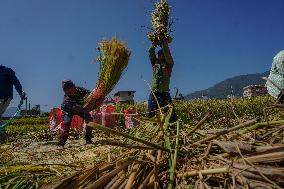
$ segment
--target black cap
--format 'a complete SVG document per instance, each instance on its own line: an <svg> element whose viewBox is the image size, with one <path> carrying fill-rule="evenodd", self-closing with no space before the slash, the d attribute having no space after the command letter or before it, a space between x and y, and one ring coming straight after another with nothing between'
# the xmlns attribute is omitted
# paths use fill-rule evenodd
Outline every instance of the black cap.
<svg viewBox="0 0 284 189"><path fill-rule="evenodd" d="M62 86L63 90L70 88L75 86L75 85L71 80L67 79L62 81Z"/></svg>

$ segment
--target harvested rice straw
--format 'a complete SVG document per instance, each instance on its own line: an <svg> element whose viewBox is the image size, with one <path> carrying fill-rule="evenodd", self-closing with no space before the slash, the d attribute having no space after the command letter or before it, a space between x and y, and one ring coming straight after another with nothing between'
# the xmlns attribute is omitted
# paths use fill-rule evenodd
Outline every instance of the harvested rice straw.
<svg viewBox="0 0 284 189"><path fill-rule="evenodd" d="M101 64L98 79L95 90L92 91L90 95L85 98L85 103L84 107L89 107L92 109L100 105L106 96L110 93L121 77L125 68L127 67L129 59L131 52L126 46L126 45L121 42L115 37L110 40L105 39L98 43L97 49L101 52L97 60Z"/></svg>
<svg viewBox="0 0 284 189"><path fill-rule="evenodd" d="M170 11L170 7L166 0L161 0L160 2L156 3L155 4L155 8L151 14L151 17L152 31L148 33L148 36L151 42L159 44L164 38L171 39L169 32L170 32L170 25L169 21Z"/></svg>

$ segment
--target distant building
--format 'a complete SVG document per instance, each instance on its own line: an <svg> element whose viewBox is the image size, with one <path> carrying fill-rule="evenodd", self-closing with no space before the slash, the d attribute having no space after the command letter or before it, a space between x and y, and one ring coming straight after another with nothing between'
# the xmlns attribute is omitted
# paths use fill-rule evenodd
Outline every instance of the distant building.
<svg viewBox="0 0 284 189"><path fill-rule="evenodd" d="M267 94L267 90L266 86L260 85L250 85L243 88L243 97L247 97L258 96Z"/></svg>
<svg viewBox="0 0 284 189"><path fill-rule="evenodd" d="M137 91L119 91L115 93L114 96L114 101L117 103L134 103L134 93Z"/></svg>
<svg viewBox="0 0 284 189"><path fill-rule="evenodd" d="M30 109L30 106L29 109L22 109L20 113L21 115L22 116L40 116L42 112L41 113L41 109L40 105L36 105Z"/></svg>
<svg viewBox="0 0 284 189"><path fill-rule="evenodd" d="M236 97L232 94L226 96L228 97L226 98L230 99L234 99Z"/></svg>

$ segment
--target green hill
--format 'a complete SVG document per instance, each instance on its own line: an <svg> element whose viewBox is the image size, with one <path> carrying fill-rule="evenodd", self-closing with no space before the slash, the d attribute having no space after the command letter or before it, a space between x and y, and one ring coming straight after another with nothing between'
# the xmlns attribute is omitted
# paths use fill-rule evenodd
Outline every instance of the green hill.
<svg viewBox="0 0 284 189"><path fill-rule="evenodd" d="M201 98L203 94L208 96L206 97L211 98L227 98L228 95L230 95L232 90L235 97L239 97L242 96L243 92L243 88L249 85L258 85L263 84L266 82L260 77L266 76L266 78L269 74L269 70L268 72L261 73L242 75L236 76L225 80L216 84L213 86L207 89L199 91L196 91L185 96L186 99L192 99Z"/></svg>

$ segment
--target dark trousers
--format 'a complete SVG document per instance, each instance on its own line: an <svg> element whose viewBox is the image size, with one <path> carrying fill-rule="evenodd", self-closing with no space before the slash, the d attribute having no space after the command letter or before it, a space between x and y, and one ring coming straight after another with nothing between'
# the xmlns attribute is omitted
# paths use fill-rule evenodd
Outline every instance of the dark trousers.
<svg viewBox="0 0 284 189"><path fill-rule="evenodd" d="M164 109L161 111L166 112L168 111L168 108L163 108L163 107L167 106L167 105L172 103L172 100L170 95L169 92L155 93L154 93L156 97L156 98L155 98L152 92L151 92L149 96L148 102L148 106L147 110L148 114L148 117L153 117L157 114L155 113L159 113L158 106L157 102L158 102L160 107ZM170 122L173 122L177 120L177 116L176 115L175 110L173 110L172 116L170 120ZM157 98L157 101L155 100Z"/></svg>
<svg viewBox="0 0 284 189"><path fill-rule="evenodd" d="M70 127L71 125L72 119L75 114L70 114L64 113L63 115L64 129L63 133L61 135L59 143L62 145L64 145L66 142L68 138L69 134ZM88 126L86 126L85 136L85 140L87 141L91 141L92 137L92 128ZM83 118L86 122L87 123L93 120L89 113L79 113L81 114L76 114Z"/></svg>

